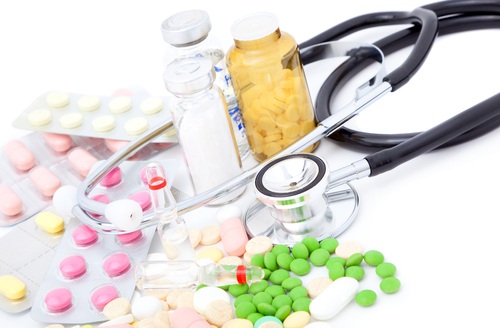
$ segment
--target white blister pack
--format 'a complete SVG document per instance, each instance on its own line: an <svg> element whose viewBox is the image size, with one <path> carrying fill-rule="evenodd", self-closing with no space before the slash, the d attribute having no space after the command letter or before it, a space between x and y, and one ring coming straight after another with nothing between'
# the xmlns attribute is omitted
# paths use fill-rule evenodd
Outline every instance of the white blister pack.
<svg viewBox="0 0 500 328"><path fill-rule="evenodd" d="M22 129L109 139L116 140L131 140L170 119L171 115L168 109L168 97L124 95L106 96L89 95L58 91L50 91L39 96L14 120L13 126ZM177 142L174 128L171 132L155 139L154 142Z"/></svg>

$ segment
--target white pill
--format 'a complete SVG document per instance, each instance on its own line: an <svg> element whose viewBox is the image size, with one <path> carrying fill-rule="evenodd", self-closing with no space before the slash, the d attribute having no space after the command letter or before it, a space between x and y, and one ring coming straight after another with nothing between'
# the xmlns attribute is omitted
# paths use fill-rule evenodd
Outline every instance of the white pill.
<svg viewBox="0 0 500 328"><path fill-rule="evenodd" d="M147 318L152 318L158 312L162 311L162 302L158 299L152 296L143 296L132 303L131 310L132 314L136 320L141 320Z"/></svg>
<svg viewBox="0 0 500 328"><path fill-rule="evenodd" d="M74 113L68 113L61 116L59 120L61 127L68 129L73 129L82 125L83 121L83 115L80 113L72 112Z"/></svg>
<svg viewBox="0 0 500 328"><path fill-rule="evenodd" d="M125 122L124 127L127 134L132 135L139 135L148 130L149 127L148 122L145 118L141 117L134 117L136 118L132 118Z"/></svg>
<svg viewBox="0 0 500 328"><path fill-rule="evenodd" d="M140 109L144 114L149 115L155 114L162 110L164 106L162 98L158 97L150 97L146 99L140 104Z"/></svg>
<svg viewBox="0 0 500 328"><path fill-rule="evenodd" d="M235 204L229 204L222 207L218 210L216 214L216 218L219 224L230 218L241 218L242 214L240 207Z"/></svg>
<svg viewBox="0 0 500 328"><path fill-rule="evenodd" d="M108 106L111 112L117 114L126 112L132 108L132 101L130 97L126 96L119 96L114 98L109 102Z"/></svg>
<svg viewBox="0 0 500 328"><path fill-rule="evenodd" d="M47 93L46 100L47 104L53 108L59 108L64 106L68 104L70 100L69 94L66 92L55 91L48 94Z"/></svg>
<svg viewBox="0 0 500 328"><path fill-rule="evenodd" d="M132 314L128 314L123 316L101 323L98 327L111 327L122 324L129 324L133 322L134 322L134 317Z"/></svg>
<svg viewBox="0 0 500 328"><path fill-rule="evenodd" d="M80 97L77 104L79 109L85 112L88 112L93 111L99 108L100 106L100 97L91 95L87 95L85 96Z"/></svg>
<svg viewBox="0 0 500 328"><path fill-rule="evenodd" d="M96 118L92 121L92 125L93 129L97 132L106 132L111 130L115 127L116 123L115 119L113 116L109 115L104 115Z"/></svg>
<svg viewBox="0 0 500 328"><path fill-rule="evenodd" d="M46 109L37 109L35 110L34 110L28 114L28 120L31 125L36 126L42 126L47 124L51 122L52 120L52 115L50 111Z"/></svg>
<svg viewBox="0 0 500 328"><path fill-rule="evenodd" d="M229 294L220 288L216 287L208 286L199 289L194 293L193 298L193 306L195 310L199 313L203 315L211 302L218 300L221 300L230 303L230 298Z"/></svg>
<svg viewBox="0 0 500 328"><path fill-rule="evenodd" d="M356 279L349 277L342 277L337 279L331 284L320 294L316 298L312 300L309 307L312 317L318 320L329 320L339 313L347 304L353 300L358 290L359 283Z"/></svg>

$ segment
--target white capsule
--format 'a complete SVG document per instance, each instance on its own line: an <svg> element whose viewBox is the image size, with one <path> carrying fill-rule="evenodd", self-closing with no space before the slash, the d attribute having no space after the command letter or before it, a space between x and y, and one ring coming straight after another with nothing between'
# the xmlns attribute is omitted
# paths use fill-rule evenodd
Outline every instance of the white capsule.
<svg viewBox="0 0 500 328"><path fill-rule="evenodd" d="M312 317L318 320L329 320L339 313L347 304L353 300L358 290L359 283L356 279L349 277L342 277L337 279L331 284L310 303L310 312Z"/></svg>

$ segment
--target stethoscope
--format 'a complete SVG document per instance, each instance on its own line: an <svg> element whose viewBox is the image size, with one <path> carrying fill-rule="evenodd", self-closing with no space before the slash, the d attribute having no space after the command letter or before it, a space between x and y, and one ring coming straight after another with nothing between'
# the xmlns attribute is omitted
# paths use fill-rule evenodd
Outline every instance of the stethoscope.
<svg viewBox="0 0 500 328"><path fill-rule="evenodd" d="M495 28L500 27L500 1L469 1L438 2L407 12L392 12L374 13L353 18L299 45L304 65L334 57L346 58L341 65L332 72L319 90L316 101L316 113L319 123L314 130L272 158L244 172L239 176L212 189L177 203L178 214L182 214L208 204L215 199L253 182L256 199L248 208L243 218L248 232L251 236L266 235L281 243L293 243L307 234L321 239L328 236L337 236L347 228L357 213L358 195L349 182L361 178L374 176L390 170L407 161L434 149L460 143L484 134L500 125L500 94L491 97L427 131L418 133L390 135L373 134L347 129L343 125L383 95L396 90L408 82L424 62L438 33L441 35L474 29ZM83 222L103 233L119 234L128 232L121 228L133 224L135 231L156 225L158 221L154 213L146 214L129 200L118 200L105 205L87 197L103 177L150 142L172 128L173 123L165 122L132 141L89 174L77 189L73 214ZM330 171L325 160L313 154L300 153L306 148L326 136L355 147L380 150L338 170ZM410 28L397 32L371 45L337 40L362 29L379 25L413 24ZM378 71L359 87L353 100L338 110L332 110L331 103L340 88L353 77L376 65ZM407 59L396 69L386 75L383 56L413 44L413 48ZM95 214L104 215L107 220L95 220Z"/></svg>

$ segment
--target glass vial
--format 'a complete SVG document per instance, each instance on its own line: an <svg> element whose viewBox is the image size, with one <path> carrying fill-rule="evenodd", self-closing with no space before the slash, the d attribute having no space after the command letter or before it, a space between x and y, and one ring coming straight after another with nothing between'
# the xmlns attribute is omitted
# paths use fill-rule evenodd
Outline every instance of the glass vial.
<svg viewBox="0 0 500 328"><path fill-rule="evenodd" d="M215 72L212 63L204 57L190 57L176 60L167 66L164 77L166 87L174 96L170 108L173 120L195 190L197 194L208 190L241 174L242 172L241 162L223 94L219 88L213 84L215 76ZM211 205L219 205L228 203L234 200L244 192L245 188L240 188L214 201Z"/></svg>
<svg viewBox="0 0 500 328"><path fill-rule="evenodd" d="M242 113L252 154L257 161L261 162L274 155L314 129L317 124L297 43L291 35L280 30L277 17L270 13L255 13L241 18L232 24L231 31L235 44L228 50L226 58L229 71L232 77L234 87ZM306 148L305 152L313 151L317 146L319 142Z"/></svg>
<svg viewBox="0 0 500 328"><path fill-rule="evenodd" d="M225 54L220 43L214 36L210 34L211 28L211 22L208 13L202 10L190 10L177 13L164 20L161 26L161 29L164 41L168 44L164 58L165 67L174 60L180 58L202 56L211 60L213 64L216 74L216 78L214 82L223 92L226 101L241 159L247 158L250 150L240 110L234 91L230 75L227 69L225 59Z"/></svg>
<svg viewBox="0 0 500 328"><path fill-rule="evenodd" d="M262 268L256 266L232 265L219 265L212 262L204 265L199 265L194 261L146 261L140 263L137 267L135 273L136 286L141 290L152 289L175 289L194 288L200 285L215 286L224 286L236 284L249 284L263 279L264 275Z"/></svg>

